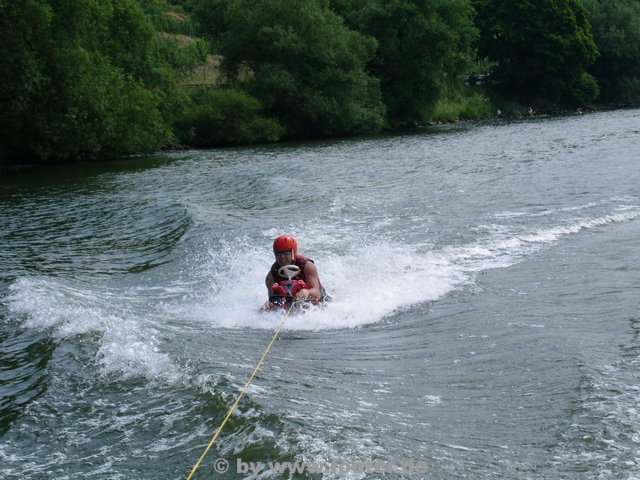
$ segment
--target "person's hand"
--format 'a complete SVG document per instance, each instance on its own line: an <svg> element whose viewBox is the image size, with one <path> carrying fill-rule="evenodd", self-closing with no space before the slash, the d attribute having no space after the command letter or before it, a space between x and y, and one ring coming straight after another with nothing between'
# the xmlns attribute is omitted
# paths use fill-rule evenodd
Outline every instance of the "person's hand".
<svg viewBox="0 0 640 480"><path fill-rule="evenodd" d="M307 284L302 280L294 280L294 298L297 300L306 300L309 296L309 288Z"/></svg>
<svg viewBox="0 0 640 480"><path fill-rule="evenodd" d="M300 290L295 294L296 301L297 300L304 300L308 298L309 296L310 291L308 289L304 288Z"/></svg>

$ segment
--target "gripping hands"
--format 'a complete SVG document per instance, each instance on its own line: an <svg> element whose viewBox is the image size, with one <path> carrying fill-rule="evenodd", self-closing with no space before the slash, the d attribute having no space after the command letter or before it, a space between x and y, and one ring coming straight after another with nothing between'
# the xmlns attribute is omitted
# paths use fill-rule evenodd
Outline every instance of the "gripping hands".
<svg viewBox="0 0 640 480"><path fill-rule="evenodd" d="M287 280L280 283L274 283L271 288L270 301L273 302L278 302L289 301L295 297L296 293L303 289L309 289L308 285L302 280Z"/></svg>
<svg viewBox="0 0 640 480"><path fill-rule="evenodd" d="M278 296L282 296L286 297L287 293L283 286L282 286L277 283L275 283L271 288L271 295Z"/></svg>

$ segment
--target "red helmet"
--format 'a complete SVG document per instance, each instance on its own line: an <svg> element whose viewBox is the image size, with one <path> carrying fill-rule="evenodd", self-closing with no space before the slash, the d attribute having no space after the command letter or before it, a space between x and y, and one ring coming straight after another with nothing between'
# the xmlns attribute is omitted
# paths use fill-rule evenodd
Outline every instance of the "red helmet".
<svg viewBox="0 0 640 480"><path fill-rule="evenodd" d="M273 247L273 252L279 252L292 251L292 259L297 255L297 243L295 239L291 236L284 234L279 236L274 240Z"/></svg>

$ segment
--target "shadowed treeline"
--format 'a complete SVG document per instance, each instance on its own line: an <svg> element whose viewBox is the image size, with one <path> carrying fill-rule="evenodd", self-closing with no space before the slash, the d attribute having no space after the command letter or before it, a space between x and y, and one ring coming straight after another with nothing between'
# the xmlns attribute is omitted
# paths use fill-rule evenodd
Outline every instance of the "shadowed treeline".
<svg viewBox="0 0 640 480"><path fill-rule="evenodd" d="M96 2L77 0L0 1L0 164L68 161L110 158L176 146L207 147L370 133L384 129L413 127L433 121L487 116L499 109L512 114L529 105L550 109L585 108L598 102L616 105L636 104L640 99L640 1L542 0L536 2L485 0L111 0ZM469 85L469 79L483 78L482 85Z"/></svg>

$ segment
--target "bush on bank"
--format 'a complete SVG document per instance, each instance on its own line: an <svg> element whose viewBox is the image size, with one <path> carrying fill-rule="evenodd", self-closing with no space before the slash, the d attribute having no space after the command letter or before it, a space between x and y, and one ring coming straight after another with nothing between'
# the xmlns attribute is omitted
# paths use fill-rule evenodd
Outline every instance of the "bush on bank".
<svg viewBox="0 0 640 480"><path fill-rule="evenodd" d="M536 3L489 0L159 0L106 0L98 2L79 0L0 0L0 164L98 159L152 151L177 144L201 147L356 134L494 114L499 107L507 115L532 105L554 110L588 106L599 96L603 102L628 105L640 102L640 3L636 0L542 0ZM182 84L194 76L194 66L223 61L209 86L191 92ZM472 71L484 77L482 89L464 89L464 79Z"/></svg>
<svg viewBox="0 0 640 480"><path fill-rule="evenodd" d="M176 89L179 66L171 63L165 52L172 47L165 40L159 37L138 2L131 0L105 0L100 2L26 0L18 2L0 1L0 144L0 163L69 161L86 158L103 158L157 150L173 137L166 113L176 108L183 98Z"/></svg>
<svg viewBox="0 0 640 480"><path fill-rule="evenodd" d="M605 2L597 0L582 0L589 13L589 20L592 26L594 39L599 50L600 54L590 72L597 80L601 88L601 101L612 104L623 105L640 104L640 2L636 0L612 0Z"/></svg>
<svg viewBox="0 0 640 480"><path fill-rule="evenodd" d="M331 10L328 0L193 0L193 17L198 21L202 35L209 39L215 52L223 56L221 67L227 82L257 98L265 107L265 111L285 127L287 137L306 138L372 132L378 131L382 127L384 110L377 80L367 73L366 64L373 56L377 45L374 39L348 28L341 17Z"/></svg>
<svg viewBox="0 0 640 480"><path fill-rule="evenodd" d="M207 88L196 91L191 98L192 105L185 111L184 116L176 122L176 128L180 142L199 148L208 148L220 146L272 142L278 141L283 134L283 127L275 120L265 117L262 113L263 108L259 101L243 92L228 88Z"/></svg>
<svg viewBox="0 0 640 480"><path fill-rule="evenodd" d="M467 94L457 93L453 95L449 95L438 100L435 106L434 111L431 117L431 122L444 122L482 118L491 116L495 114L496 110L491 100L480 92L468 92Z"/></svg>

